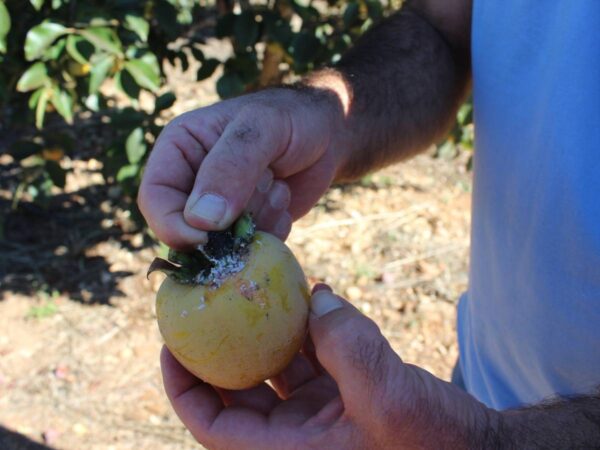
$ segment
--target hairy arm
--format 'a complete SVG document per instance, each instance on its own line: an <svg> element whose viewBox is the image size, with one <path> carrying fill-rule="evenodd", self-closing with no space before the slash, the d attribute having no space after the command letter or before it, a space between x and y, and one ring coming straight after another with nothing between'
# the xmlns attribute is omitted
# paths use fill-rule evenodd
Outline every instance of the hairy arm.
<svg viewBox="0 0 600 450"><path fill-rule="evenodd" d="M469 0L425 0L409 2L399 11L366 33L336 66L314 73L302 84L332 91L336 94L344 112L337 124L331 144L339 158L336 180L351 179L390 163L409 157L425 149L445 134L453 122L456 111L468 88L470 76L470 36L471 4Z"/></svg>
<svg viewBox="0 0 600 450"><path fill-rule="evenodd" d="M502 417L496 432L488 434L488 439L486 443L491 448L539 449L546 448L600 448L600 389L595 394L561 399L543 403L522 409L506 411L502 413Z"/></svg>

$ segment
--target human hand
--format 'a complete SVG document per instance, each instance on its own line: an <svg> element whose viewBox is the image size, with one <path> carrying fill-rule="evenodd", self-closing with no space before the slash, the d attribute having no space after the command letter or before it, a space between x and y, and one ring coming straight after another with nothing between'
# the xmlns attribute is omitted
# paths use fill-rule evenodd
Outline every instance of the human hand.
<svg viewBox="0 0 600 450"><path fill-rule="evenodd" d="M336 157L329 145L334 117L339 112L333 96L324 92L312 92L289 89L272 89L222 102L181 115L167 125L157 140L145 170L138 197L138 204L150 227L161 241L174 248L185 248L206 242L206 231L226 228L245 210L251 212L258 227L285 239L289 233L292 221L306 213L330 185L336 171Z"/></svg>
<svg viewBox="0 0 600 450"><path fill-rule="evenodd" d="M357 449L368 448L484 448L487 437L499 419L499 413L490 410L460 389L435 377L424 370L403 362L393 351L375 324L347 302L334 295L322 285L313 295L309 329L313 344L309 340L306 347L283 373L271 380L272 387L265 383L245 391L228 391L215 388L194 377L177 362L165 347L161 359L165 390L178 416L199 442L210 449L275 449L279 450L305 448Z"/></svg>

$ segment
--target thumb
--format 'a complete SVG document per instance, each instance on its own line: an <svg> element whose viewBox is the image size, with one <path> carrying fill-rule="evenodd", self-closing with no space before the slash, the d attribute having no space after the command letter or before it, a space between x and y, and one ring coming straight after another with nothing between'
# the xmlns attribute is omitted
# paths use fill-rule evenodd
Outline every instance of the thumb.
<svg viewBox="0 0 600 450"><path fill-rule="evenodd" d="M268 105L253 104L240 109L235 117L225 128L220 137L204 159L197 172L194 186L184 209L184 218L189 225L206 230L213 230L226 228L241 214L264 175L271 172L266 169L284 153L290 140L291 128L288 115L276 107Z"/></svg>
<svg viewBox="0 0 600 450"><path fill-rule="evenodd" d="M323 367L334 379L337 383L346 407L361 412L370 405L380 406L387 398L398 381L397 377L404 364L383 336L376 324L345 300L335 295L329 289L321 289L314 292L311 300L310 333L315 346L317 358Z"/></svg>

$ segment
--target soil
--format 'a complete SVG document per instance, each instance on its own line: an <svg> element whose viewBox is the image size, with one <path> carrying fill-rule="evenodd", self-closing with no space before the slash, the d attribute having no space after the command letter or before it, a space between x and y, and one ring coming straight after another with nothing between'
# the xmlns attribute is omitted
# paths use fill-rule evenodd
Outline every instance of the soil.
<svg viewBox="0 0 600 450"><path fill-rule="evenodd" d="M147 268L159 250L137 231L113 187L102 185L101 164L94 159L65 161L73 169L68 176L66 191L44 210L25 204L5 221L4 240L0 241L2 258L0 284L0 448L113 449L190 449L199 447L178 420L164 396L158 360L161 340L155 321L154 300L162 276L145 277ZM465 170L467 154L452 160L433 159L430 153L371 175L352 185L334 186L308 215L296 223L288 242L312 282L324 281L374 319L404 361L419 365L447 381L457 357L455 314L457 300L466 287L469 239L471 175ZM214 101L211 82L195 84L184 74L174 74L172 84L182 100L173 107L171 115ZM9 196L0 179L0 204L6 214ZM9 176L11 161L1 160L4 176Z"/></svg>

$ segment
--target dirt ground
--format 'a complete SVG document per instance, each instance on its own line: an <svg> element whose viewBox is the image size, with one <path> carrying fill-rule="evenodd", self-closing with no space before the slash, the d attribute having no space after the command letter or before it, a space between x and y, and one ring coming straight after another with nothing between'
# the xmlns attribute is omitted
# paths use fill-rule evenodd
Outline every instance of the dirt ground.
<svg viewBox="0 0 600 450"><path fill-rule="evenodd" d="M161 339L155 322L154 299L161 277L146 280L145 271L158 250L147 243L140 234L128 231L128 216L113 200L114 192L102 185L98 160L73 161L65 195L51 217L30 210L4 231L7 237L11 231L18 238L2 241L0 249L6 270L0 279L0 448L113 449L186 449L199 447L177 420L164 395L158 361ZM427 154L372 175L353 185L333 187L316 207L296 224L287 243L298 257L311 282L326 281L376 321L401 357L447 380L457 356L455 310L458 297L466 287L469 237L471 175L466 172L464 156L451 161L434 159ZM194 85L194 96L176 76L173 86L188 93L174 108L175 114L215 99L206 85ZM42 273L49 284L37 285L37 274Z"/></svg>

